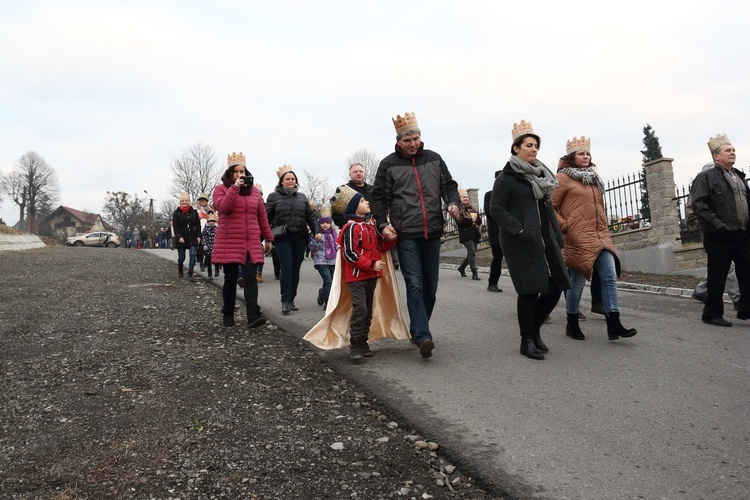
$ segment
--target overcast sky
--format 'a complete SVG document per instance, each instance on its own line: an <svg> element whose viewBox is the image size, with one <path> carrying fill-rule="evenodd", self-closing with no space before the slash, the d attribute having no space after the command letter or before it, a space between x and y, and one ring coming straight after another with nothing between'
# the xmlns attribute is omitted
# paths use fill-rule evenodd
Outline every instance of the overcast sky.
<svg viewBox="0 0 750 500"><path fill-rule="evenodd" d="M652 124L665 156L674 158L677 185L686 184L710 157L706 143L711 135L727 133L738 151L738 167L750 166L750 35L750 8L747 2L720 0L714 2L645 0L622 2L541 0L524 3L500 1L172 1L2 1L0 15L0 173L9 174L26 151L36 151L57 171L63 205L99 214L107 191L124 191L142 196L145 189L159 202L167 198L170 160L197 142L213 147L223 167L228 152L244 151L249 168L268 193L280 164L330 177L332 185L345 182L347 156L364 147L382 157L392 152L396 135L390 118L409 110L417 114L426 148L440 152L460 186L490 190L494 174L508 160L513 122L529 120L543 140L539 159L554 169L569 137L591 136L593 159L605 180L639 171L644 124ZM5 197L0 215L9 225L18 222L18 208Z"/></svg>

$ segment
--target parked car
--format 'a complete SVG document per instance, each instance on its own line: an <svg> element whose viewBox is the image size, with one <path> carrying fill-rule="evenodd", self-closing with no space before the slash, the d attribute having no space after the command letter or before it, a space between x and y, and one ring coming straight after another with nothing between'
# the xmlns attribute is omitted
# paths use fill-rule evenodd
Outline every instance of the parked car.
<svg viewBox="0 0 750 500"><path fill-rule="evenodd" d="M120 246L120 238L115 233L109 232L92 232L88 233L81 233L66 239L66 245L80 247L82 246L93 247L97 246L102 247L114 248Z"/></svg>

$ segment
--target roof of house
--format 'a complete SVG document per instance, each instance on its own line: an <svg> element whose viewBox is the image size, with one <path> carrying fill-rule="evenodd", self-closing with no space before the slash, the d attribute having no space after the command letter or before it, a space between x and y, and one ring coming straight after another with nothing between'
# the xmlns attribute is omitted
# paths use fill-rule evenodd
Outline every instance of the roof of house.
<svg viewBox="0 0 750 500"><path fill-rule="evenodd" d="M50 214L49 218L59 214L60 212L65 211L85 224L92 225L96 224L100 219L105 229L110 230L114 230L114 228L109 224L98 214L89 213L61 205Z"/></svg>

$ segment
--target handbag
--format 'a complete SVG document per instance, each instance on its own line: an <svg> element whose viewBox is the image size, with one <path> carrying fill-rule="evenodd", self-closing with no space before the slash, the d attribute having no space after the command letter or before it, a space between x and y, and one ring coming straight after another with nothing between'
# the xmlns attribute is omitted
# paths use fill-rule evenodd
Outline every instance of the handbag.
<svg viewBox="0 0 750 500"><path fill-rule="evenodd" d="M287 228L288 224L282 224L284 225L279 225L271 227L273 237L275 241L279 239L287 238ZM292 200L292 205L289 216L288 221L290 221L293 213L294 213L294 200Z"/></svg>

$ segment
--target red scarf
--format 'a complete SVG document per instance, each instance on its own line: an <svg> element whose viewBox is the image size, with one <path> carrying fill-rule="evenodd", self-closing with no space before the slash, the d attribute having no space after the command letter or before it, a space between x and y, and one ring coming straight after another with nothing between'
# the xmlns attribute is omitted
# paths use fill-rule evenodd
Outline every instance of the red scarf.
<svg viewBox="0 0 750 500"><path fill-rule="evenodd" d="M191 207L188 204L188 206L184 208L181 206L177 207L184 213L188 213Z"/></svg>

